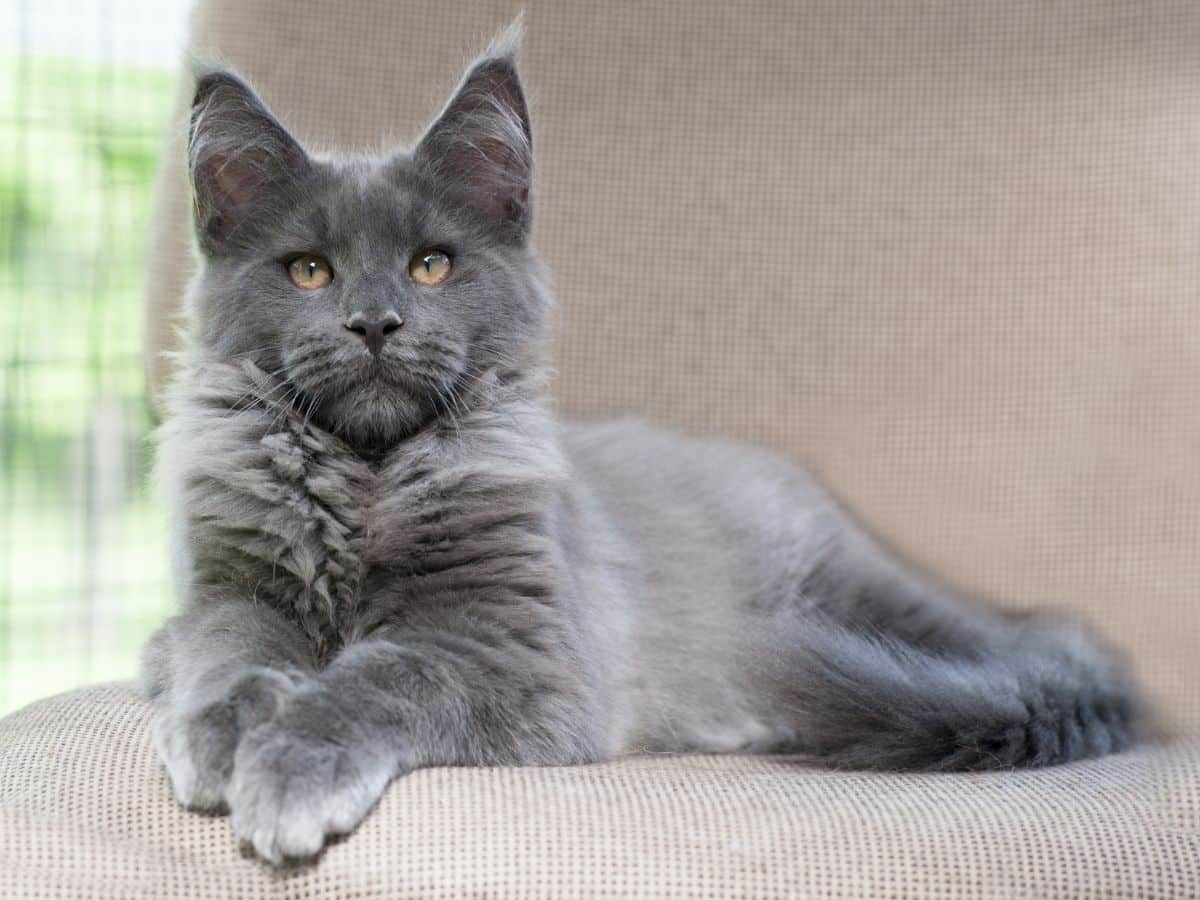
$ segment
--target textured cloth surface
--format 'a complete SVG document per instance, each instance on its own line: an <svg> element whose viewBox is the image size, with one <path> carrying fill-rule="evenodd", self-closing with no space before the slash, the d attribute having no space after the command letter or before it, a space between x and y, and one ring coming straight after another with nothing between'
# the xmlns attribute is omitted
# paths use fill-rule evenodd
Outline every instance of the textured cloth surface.
<svg viewBox="0 0 1200 900"><path fill-rule="evenodd" d="M1190 741L1044 771L968 775L879 775L828 772L784 757L663 756L585 767L534 769L431 769L398 779L357 832L327 848L319 864L279 873L238 851L226 819L190 813L175 805L149 742L148 707L127 685L107 685L44 700L0 722L0 897L249 897L330 898L482 896L513 897L1038 897L1195 897L1200 889L1200 743Z"/></svg>
<svg viewBox="0 0 1200 900"><path fill-rule="evenodd" d="M556 394L569 414L637 412L693 432L731 434L774 446L810 462L869 525L911 557L963 586L1020 606L1058 605L1081 610L1128 650L1163 712L1185 731L1200 729L1200 223L1200 5L1191 0L922 2L710 0L584 3L529 0L523 70L532 98L538 171L534 238L555 275L560 306ZM363 150L411 140L444 100L468 58L515 13L514 0L447 3L442 0L200 0L193 24L193 50L237 64L301 137L325 149ZM151 357L165 344L189 264L187 199L178 134L161 177L148 303Z"/></svg>

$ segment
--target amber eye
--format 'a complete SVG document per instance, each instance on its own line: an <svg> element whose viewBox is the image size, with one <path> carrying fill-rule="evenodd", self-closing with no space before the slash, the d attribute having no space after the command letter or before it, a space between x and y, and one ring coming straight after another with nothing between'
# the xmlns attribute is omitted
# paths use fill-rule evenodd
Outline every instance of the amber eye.
<svg viewBox="0 0 1200 900"><path fill-rule="evenodd" d="M451 260L448 254L439 250L426 249L419 252L414 256L410 264L410 273L413 279L422 285L436 285L444 281L451 271Z"/></svg>
<svg viewBox="0 0 1200 900"><path fill-rule="evenodd" d="M329 284L333 276L332 270L328 262L320 257L312 255L301 255L291 260L288 264L287 268L289 276L295 285L304 290L316 290Z"/></svg>

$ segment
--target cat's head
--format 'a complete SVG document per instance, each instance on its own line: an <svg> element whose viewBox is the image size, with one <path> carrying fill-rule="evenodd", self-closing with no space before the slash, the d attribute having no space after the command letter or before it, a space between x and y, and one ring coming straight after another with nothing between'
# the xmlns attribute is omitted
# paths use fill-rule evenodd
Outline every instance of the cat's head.
<svg viewBox="0 0 1200 900"><path fill-rule="evenodd" d="M442 414L459 412L472 380L497 371L516 370L536 359L543 339L548 302L540 267L529 245L532 150L528 111L514 61L515 40L499 41L470 67L454 96L415 146L384 157L337 160L314 157L280 124L244 80L225 70L200 72L191 117L188 147L196 230L203 263L189 294L198 337L208 352L226 361L250 360L271 374L316 423L362 445L387 445Z"/></svg>

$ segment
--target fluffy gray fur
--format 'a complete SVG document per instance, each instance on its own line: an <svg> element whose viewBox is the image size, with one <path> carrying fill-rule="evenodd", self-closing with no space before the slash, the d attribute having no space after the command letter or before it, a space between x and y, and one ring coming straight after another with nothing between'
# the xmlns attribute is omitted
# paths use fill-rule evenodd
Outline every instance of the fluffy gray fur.
<svg viewBox="0 0 1200 900"><path fill-rule="evenodd" d="M574 765L641 751L782 751L814 754L839 767L949 769L1050 765L1120 749L1133 740L1135 703L1120 664L1073 625L1010 619L951 593L891 560L805 473L766 453L737 445L686 439L631 422L571 426L556 421L545 402L543 352L550 293L529 239L532 147L511 34L474 62L449 104L414 149L379 159L327 160L307 154L237 75L201 72L192 115L189 149L202 268L189 291L190 341L161 438L160 475L173 511L177 587L182 609L149 643L144 657L144 683L156 704L155 741L178 800L191 807L230 811L234 832L270 861L309 856L362 820L392 778L424 765ZM335 278L319 291L300 291L285 274L288 257L308 252L330 259ZM345 324L351 315L392 311L405 321L376 355ZM454 268L446 282L429 288L411 280L408 259L430 245L450 251Z"/></svg>

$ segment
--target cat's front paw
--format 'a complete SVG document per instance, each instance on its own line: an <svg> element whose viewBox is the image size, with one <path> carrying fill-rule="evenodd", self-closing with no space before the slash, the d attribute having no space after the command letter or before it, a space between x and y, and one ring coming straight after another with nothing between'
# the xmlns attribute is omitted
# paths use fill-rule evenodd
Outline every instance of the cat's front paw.
<svg viewBox="0 0 1200 900"><path fill-rule="evenodd" d="M328 836L348 832L356 826L376 802L397 770L395 756L338 729L332 721L287 714L247 734L238 748L229 795L233 830L239 839L252 845L261 857L279 865L284 859L307 858L319 852Z"/></svg>
<svg viewBox="0 0 1200 900"><path fill-rule="evenodd" d="M233 770L235 753L241 736L273 717L299 683L296 677L288 673L264 668L248 672L215 700L208 700L193 707L168 707L156 717L152 731L154 743L167 772L174 793L179 802L188 808L218 812L226 807L227 791Z"/></svg>

